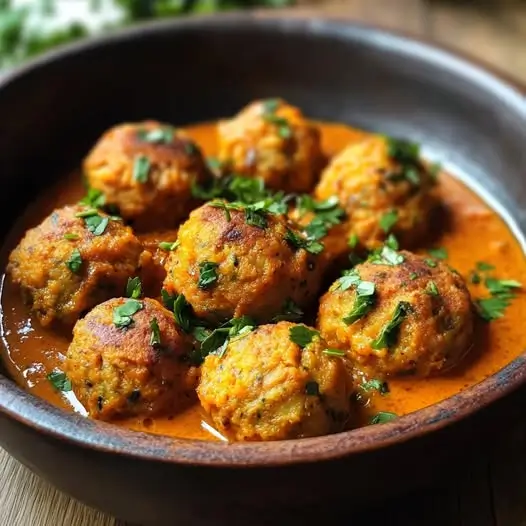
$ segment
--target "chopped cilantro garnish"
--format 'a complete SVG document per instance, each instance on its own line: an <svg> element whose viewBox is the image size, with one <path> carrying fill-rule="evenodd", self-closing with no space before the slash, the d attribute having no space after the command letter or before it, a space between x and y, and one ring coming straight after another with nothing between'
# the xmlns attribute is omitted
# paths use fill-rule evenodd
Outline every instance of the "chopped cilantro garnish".
<svg viewBox="0 0 526 526"><path fill-rule="evenodd" d="M510 279L506 279L502 280L491 278L486 278L485 283L486 286L491 295L495 296L496 295L500 296L509 294L516 289L520 289L522 287L521 283L515 280Z"/></svg>
<svg viewBox="0 0 526 526"><path fill-rule="evenodd" d="M413 281L414 280L418 278L418 274L415 272L411 272L409 278L409 279Z"/></svg>
<svg viewBox="0 0 526 526"><path fill-rule="evenodd" d="M474 284L479 284L481 281L481 277L479 273L475 271L472 271L470 274L469 278L471 283Z"/></svg>
<svg viewBox="0 0 526 526"><path fill-rule="evenodd" d="M438 263L433 259L428 258L424 260L425 264L430 267L433 268L437 267Z"/></svg>
<svg viewBox="0 0 526 526"><path fill-rule="evenodd" d="M378 350L386 348L390 348L395 345L398 334L399 328L402 323L408 314L412 312L412 307L410 303L401 300L396 307L391 320L382 328L378 337L371 342L372 348Z"/></svg>
<svg viewBox="0 0 526 526"><path fill-rule="evenodd" d="M309 252L313 254L318 254L323 251L325 245L315 240L308 240L297 234L288 228L284 239L296 249L304 249Z"/></svg>
<svg viewBox="0 0 526 526"><path fill-rule="evenodd" d="M448 254L446 249L442 247L438 247L436 248L432 248L428 250L429 255L436 259L438 259L443 260L448 258Z"/></svg>
<svg viewBox="0 0 526 526"><path fill-rule="evenodd" d="M286 139L290 139L292 136L292 130L288 121L284 118L276 115L272 113L264 113L263 116L264 120L270 123L276 125L279 137Z"/></svg>
<svg viewBox="0 0 526 526"><path fill-rule="evenodd" d="M94 215L84 218L85 224L87 229L96 236L100 236L104 233L109 222L109 217L103 217L98 214Z"/></svg>
<svg viewBox="0 0 526 526"><path fill-rule="evenodd" d="M259 210L255 209L251 206L247 206L245 210L245 220L248 225L263 229L267 228L268 224L267 218L265 217L265 213L263 210Z"/></svg>
<svg viewBox="0 0 526 526"><path fill-rule="evenodd" d="M389 393L389 387L387 382L376 379L372 379L362 383L359 387L364 391L368 392L374 390L378 391L380 394L385 395Z"/></svg>
<svg viewBox="0 0 526 526"><path fill-rule="evenodd" d="M348 240L348 244L349 248L353 249L357 246L359 242L359 238L357 234L356 233L352 233Z"/></svg>
<svg viewBox="0 0 526 526"><path fill-rule="evenodd" d="M140 298L142 294L142 285L141 281L139 277L128 278L125 293L126 297L136 299Z"/></svg>
<svg viewBox="0 0 526 526"><path fill-rule="evenodd" d="M329 356L338 357L345 357L345 351L338 349L329 348L322 351L325 354Z"/></svg>
<svg viewBox="0 0 526 526"><path fill-rule="evenodd" d="M304 325L296 325L296 326L289 328L289 337L292 342L303 348L307 346L313 341L314 337L320 336L318 330L311 329Z"/></svg>
<svg viewBox="0 0 526 526"><path fill-rule="evenodd" d="M397 418L399 416L398 415L392 412L388 412L380 411L376 415L375 414L371 420L371 424L381 424L389 422Z"/></svg>
<svg viewBox="0 0 526 526"><path fill-rule="evenodd" d="M140 183L147 183L150 169L150 163L149 158L143 155L139 155L135 157L133 167L133 179Z"/></svg>
<svg viewBox="0 0 526 526"><path fill-rule="evenodd" d="M268 113L272 114L276 112L279 107L281 102L279 98L269 98L271 99L267 99L262 102L263 110L264 113Z"/></svg>
<svg viewBox="0 0 526 526"><path fill-rule="evenodd" d="M218 279L218 275L217 271L219 264L214 262L206 261L199 263L199 272L198 287L202 289L207 289L211 287Z"/></svg>
<svg viewBox="0 0 526 526"><path fill-rule="evenodd" d="M335 290L340 290L344 291L347 290L354 285L357 285L360 281L360 277L355 268L350 270L344 271L343 275L337 280Z"/></svg>
<svg viewBox="0 0 526 526"><path fill-rule="evenodd" d="M47 379L53 386L56 390L64 392L68 392L72 390L72 385L70 381L65 373L60 371L53 371L47 375Z"/></svg>
<svg viewBox="0 0 526 526"><path fill-rule="evenodd" d="M495 270L495 266L491 264L481 261L480 261L476 263L476 266L477 270L482 271L480 272Z"/></svg>
<svg viewBox="0 0 526 526"><path fill-rule="evenodd" d="M105 202L105 197L102 191L98 190L99 189L88 188L87 193L80 201L80 203L94 208L100 208L104 206Z"/></svg>
<svg viewBox="0 0 526 526"><path fill-rule="evenodd" d="M371 253L369 257L369 261L375 264L384 265L394 266L402 264L405 260L404 255L400 253L386 245L385 244L382 248Z"/></svg>
<svg viewBox="0 0 526 526"><path fill-rule="evenodd" d="M81 268L83 261L79 250L78 249L74 249L71 254L69 259L66 261L66 265L73 273L78 274Z"/></svg>
<svg viewBox="0 0 526 526"><path fill-rule="evenodd" d="M497 296L493 297L475 300L475 305L480 316L484 320L489 322L495 320L504 316L504 311L510 304L509 298L502 298Z"/></svg>
<svg viewBox="0 0 526 526"><path fill-rule="evenodd" d="M165 144L169 144L173 142L174 129L170 127L165 126L150 130L138 130L137 135L141 141L149 143Z"/></svg>
<svg viewBox="0 0 526 526"><path fill-rule="evenodd" d="M413 164L419 162L420 146L416 143L405 140L388 137L387 139L388 151L388 155L402 164Z"/></svg>
<svg viewBox="0 0 526 526"><path fill-rule="evenodd" d="M379 221L379 225L382 230L386 233L388 233L396 223L398 220L398 211L395 209L387 212L383 214Z"/></svg>
<svg viewBox="0 0 526 526"><path fill-rule="evenodd" d="M431 280L427 282L426 289L426 293L433 296L437 296L439 295L439 291L437 286L435 282Z"/></svg>
<svg viewBox="0 0 526 526"><path fill-rule="evenodd" d="M388 237L385 242L385 245L389 248L395 251L399 249L399 245L398 241L395 236L391 233Z"/></svg>
<svg viewBox="0 0 526 526"><path fill-rule="evenodd" d="M364 316L373 308L375 301L375 285L373 282L365 281L358 281L356 288L356 296L354 304L350 312L342 319L348 325L352 324Z"/></svg>
<svg viewBox="0 0 526 526"><path fill-rule="evenodd" d="M150 339L150 345L154 347L155 348L159 348L161 345L161 338L160 329L158 324L158 320L155 317L150 320L150 328L151 332Z"/></svg>
<svg viewBox="0 0 526 526"><path fill-rule="evenodd" d="M64 239L72 241L75 240L77 240L81 237L77 234L73 233L67 233L65 234L64 235Z"/></svg>
<svg viewBox="0 0 526 526"><path fill-rule="evenodd" d="M173 251L179 246L180 242L177 240L173 242L160 242L158 245L159 248L166 251Z"/></svg>
<svg viewBox="0 0 526 526"><path fill-rule="evenodd" d="M193 312L191 306L183 294L178 294L173 300L171 308L174 313L174 317L177 324L182 330L186 332L190 332L193 320ZM163 288L162 292L166 292Z"/></svg>
<svg viewBox="0 0 526 526"><path fill-rule="evenodd" d="M118 328L125 329L129 327L133 324L133 316L143 308L143 303L135 299L127 299L126 302L119 306L114 308L113 313L113 321L114 325Z"/></svg>

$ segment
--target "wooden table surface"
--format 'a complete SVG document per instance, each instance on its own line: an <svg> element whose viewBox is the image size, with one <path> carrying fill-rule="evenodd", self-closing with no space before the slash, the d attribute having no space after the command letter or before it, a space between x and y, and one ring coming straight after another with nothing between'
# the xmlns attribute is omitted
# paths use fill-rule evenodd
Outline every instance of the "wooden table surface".
<svg viewBox="0 0 526 526"><path fill-rule="evenodd" d="M526 2L518 0L345 0L324 2L318 1L294 8L295 13L306 13L314 17L326 15L343 19L363 21L409 32L461 50L479 58L526 83ZM355 524L395 524L437 526L526 526L526 412L521 420L519 411L517 422L494 443L488 445L486 453L472 465L467 466L447 484L423 490L418 495L412 495L364 517ZM122 522L82 505L57 491L0 450L0 526L126 526ZM526 407L526 395L523 400Z"/></svg>

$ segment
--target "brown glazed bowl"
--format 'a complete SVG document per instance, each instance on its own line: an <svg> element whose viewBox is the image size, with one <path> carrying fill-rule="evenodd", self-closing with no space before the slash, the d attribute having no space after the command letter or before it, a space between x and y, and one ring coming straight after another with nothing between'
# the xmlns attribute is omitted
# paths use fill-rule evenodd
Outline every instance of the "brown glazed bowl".
<svg viewBox="0 0 526 526"><path fill-rule="evenodd" d="M315 118L342 121L423 142L427 152L438 157L497 207L521 240L526 227L526 100L522 88L470 62L435 47L376 29L336 22L238 14L154 23L69 47L39 59L0 80L0 174L4 188L0 195L3 235L17 213L50 181L76 166L102 131L117 122L150 118L181 124L232 114L253 98L281 95ZM443 402L388 423L325 437L282 442L225 444L166 438L125 430L61 411L23 391L5 376L0 376L0 445L35 472L79 500L133 523L192 525L251 525L277 523L326 524L342 508L349 520L359 504L386 497L437 476L473 450L482 434L495 427L497 401L526 382L526 359L523 355L497 374Z"/></svg>

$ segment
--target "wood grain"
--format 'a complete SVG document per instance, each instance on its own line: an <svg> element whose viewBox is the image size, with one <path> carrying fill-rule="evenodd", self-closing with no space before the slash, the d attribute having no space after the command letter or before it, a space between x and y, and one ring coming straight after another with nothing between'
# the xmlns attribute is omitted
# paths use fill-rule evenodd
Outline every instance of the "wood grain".
<svg viewBox="0 0 526 526"><path fill-rule="evenodd" d="M325 15L375 24L412 33L461 50L490 64L526 82L526 3L519 0L442 1L436 0L336 0L327 2L313 1L295 8L295 12L321 17ZM526 526L526 420L519 415L515 428L503 434L497 442L488 447L487 453L471 465L464 466L462 475L453 477L449 484L425 489L400 501L388 503L357 518L356 524L403 524L407 526ZM89 508L61 494L0 450L0 525L19 526L125 526L121 522ZM294 526L292 518L287 524Z"/></svg>

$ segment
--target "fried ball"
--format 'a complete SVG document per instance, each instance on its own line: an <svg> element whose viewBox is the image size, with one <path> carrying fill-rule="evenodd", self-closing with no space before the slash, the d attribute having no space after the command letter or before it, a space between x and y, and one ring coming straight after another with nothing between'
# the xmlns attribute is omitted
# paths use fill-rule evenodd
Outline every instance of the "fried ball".
<svg viewBox="0 0 526 526"><path fill-rule="evenodd" d="M224 209L225 203L219 202L220 206L208 203L192 212L188 221L181 226L178 235L179 246L170 255L166 265L167 275L163 288L171 295L183 294L197 316L212 322L220 322L234 317L249 316L259 322L267 322L289 310L291 304L301 308L307 307L319 290L321 277L317 256L293 243L304 239L287 221L285 217L271 214L256 215L265 222L256 226L247 214L247 210Z"/></svg>
<svg viewBox="0 0 526 526"><path fill-rule="evenodd" d="M142 261L141 278L143 287L145 291L145 295L149 297L159 297L163 282L166 277L165 265L171 251L175 250L177 242L177 229L170 229L172 230L156 231L145 234L139 234L138 237L142 244L145 251Z"/></svg>
<svg viewBox="0 0 526 526"><path fill-rule="evenodd" d="M299 109L280 99L269 99L251 103L232 119L220 121L218 126L219 148L219 159L231 172L249 177L261 177L268 188L289 192L310 192L314 186L325 161L321 150L320 133L318 129L306 120Z"/></svg>
<svg viewBox="0 0 526 526"><path fill-rule="evenodd" d="M429 217L435 202L431 190L434 185L434 179L418 158L418 152L407 143L391 140L380 136L371 135L360 141L354 142L333 158L322 174L319 182L314 191L314 196L321 201L336 196L348 215L345 238L355 244L367 249L372 249L381 245L391 231L396 236L403 247L415 246L427 232Z"/></svg>
<svg viewBox="0 0 526 526"><path fill-rule="evenodd" d="M219 431L232 438L247 441L288 439L322 435L342 431L350 418L350 393L346 370L341 359L324 353L328 346L316 335L311 343L302 348L291 340L290 329L304 327L287 322L277 324L260 326L253 332L230 342L223 357L213 353L207 356L202 367L200 382L197 391L201 404Z"/></svg>
<svg viewBox="0 0 526 526"><path fill-rule="evenodd" d="M152 298L140 300L121 298L113 298L97 306L74 326L73 339L68 349L63 368L71 382L74 392L91 417L104 420L135 416L147 417L163 414L170 414L184 407L195 400L195 388L197 381L197 369L190 365L187 358L193 347L188 337L178 329L174 322L173 314Z"/></svg>
<svg viewBox="0 0 526 526"><path fill-rule="evenodd" d="M139 123L128 123L113 127L102 136L84 160L83 168L87 181L91 188L101 191L105 198L106 206L117 207L121 216L126 220L131 222L136 229L143 231L175 227L188 216L189 212L200 204L192 196L192 183L205 184L212 178L200 149L184 132L154 121L147 121Z"/></svg>
<svg viewBox="0 0 526 526"><path fill-rule="evenodd" d="M474 320L471 298L463 278L444 263L407 252L387 252L383 249L384 256L375 255L372 260L356 266L354 270L334 283L320 301L318 324L321 333L330 346L344 350L351 368L369 378L382 378L392 375L413 374L422 377L427 377L444 371L459 362L470 348L473 336Z"/></svg>
<svg viewBox="0 0 526 526"><path fill-rule="evenodd" d="M130 228L103 213L78 205L57 209L38 226L27 231L24 237L10 255L7 272L14 283L20 286L25 298L42 325L46 326L56 321L72 326L81 316L95 305L112 297L121 296L124 292L128 278L139 273L143 254L141 244Z"/></svg>

